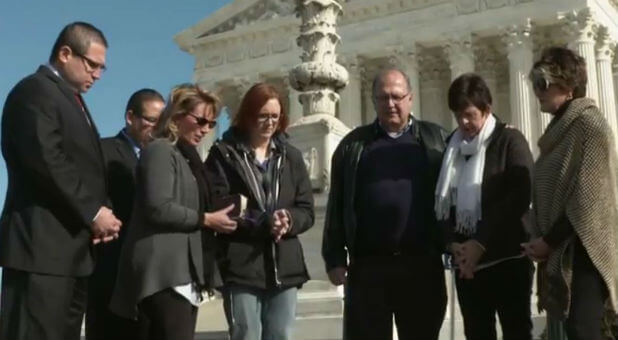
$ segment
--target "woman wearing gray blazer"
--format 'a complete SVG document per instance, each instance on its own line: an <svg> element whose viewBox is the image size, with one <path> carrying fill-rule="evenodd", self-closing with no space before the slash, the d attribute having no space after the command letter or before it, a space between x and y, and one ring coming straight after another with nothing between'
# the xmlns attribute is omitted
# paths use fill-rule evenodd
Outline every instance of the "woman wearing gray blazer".
<svg viewBox="0 0 618 340"><path fill-rule="evenodd" d="M142 151L137 170L137 190L133 216L121 254L118 276L110 307L112 311L124 317L138 320L139 339L178 340L193 339L198 306L202 299L202 290L215 288L220 281L213 257L203 255L213 253L203 248L203 239L207 240L214 232L229 233L236 229L236 223L228 218L227 213L232 207L206 214L206 188L201 161L195 147L214 126L219 102L217 98L193 85L183 85L173 89L166 107L154 129L154 140Z"/></svg>

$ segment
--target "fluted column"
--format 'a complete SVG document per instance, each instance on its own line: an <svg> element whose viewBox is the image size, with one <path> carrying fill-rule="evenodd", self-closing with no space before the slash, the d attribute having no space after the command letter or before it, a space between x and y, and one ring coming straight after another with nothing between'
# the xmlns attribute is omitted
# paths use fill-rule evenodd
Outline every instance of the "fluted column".
<svg viewBox="0 0 618 340"><path fill-rule="evenodd" d="M451 73L451 80L453 80L464 73L470 72L474 72L474 54L473 52L471 38L469 34L465 34L460 36L454 37L448 40L444 46L444 50L449 61L449 66Z"/></svg>
<svg viewBox="0 0 618 340"><path fill-rule="evenodd" d="M416 46L412 45L413 46L406 46L394 48L391 49L391 54L389 58L389 62L391 65L400 69L407 74L410 80L411 91L413 95L413 105L412 110L415 116L420 119L422 117L421 106L421 95L419 77L419 69Z"/></svg>
<svg viewBox="0 0 618 340"><path fill-rule="evenodd" d="M512 122L523 134L526 138L532 150L536 148L534 139L533 126L532 92L531 85L527 78L528 73L532 67L533 61L532 43L530 34L532 25L528 22L521 25L515 25L508 28L504 36L504 40L507 47L507 54L509 62L510 96Z"/></svg>
<svg viewBox="0 0 618 340"><path fill-rule="evenodd" d="M599 108L604 115L617 140L618 127L616 113L615 85L612 73L612 64L614 56L614 51L616 44L611 38L606 28L602 27L599 31L596 53L596 61L599 91Z"/></svg>
<svg viewBox="0 0 618 340"><path fill-rule="evenodd" d="M362 109L362 71L361 60L355 55L353 56L346 56L341 58L348 72L348 85L340 92L339 111L339 118L348 128L354 128L363 124Z"/></svg>
<svg viewBox="0 0 618 340"><path fill-rule="evenodd" d="M618 107L618 58L616 55L617 53L613 53L615 54L615 58L614 62L612 66L613 72L614 85L615 95L615 99L616 107Z"/></svg>
<svg viewBox="0 0 618 340"><path fill-rule="evenodd" d="M568 30L571 36L571 41L568 45L586 60L586 64L588 81L587 84L586 96L592 98L598 103L599 101L599 95L596 65L595 40L595 31L597 27L592 15L590 8L586 8L576 12L569 13L566 17Z"/></svg>

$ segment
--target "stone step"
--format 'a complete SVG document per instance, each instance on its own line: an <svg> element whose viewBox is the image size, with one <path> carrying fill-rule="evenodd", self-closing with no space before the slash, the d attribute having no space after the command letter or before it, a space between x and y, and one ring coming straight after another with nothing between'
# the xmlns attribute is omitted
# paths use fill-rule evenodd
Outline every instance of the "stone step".
<svg viewBox="0 0 618 340"><path fill-rule="evenodd" d="M340 316L343 312L343 292L340 287L336 287L328 282L319 280L311 280L305 284L298 294L297 310L296 315L297 317L324 316Z"/></svg>
<svg viewBox="0 0 618 340"><path fill-rule="evenodd" d="M343 327L343 319L341 315L328 315L324 316L297 317L294 327L294 340L328 340L341 339Z"/></svg>

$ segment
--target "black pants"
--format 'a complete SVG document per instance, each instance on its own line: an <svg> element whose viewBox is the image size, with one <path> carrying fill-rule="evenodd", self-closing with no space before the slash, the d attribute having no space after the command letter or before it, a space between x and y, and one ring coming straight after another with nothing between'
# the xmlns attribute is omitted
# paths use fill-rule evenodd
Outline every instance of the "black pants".
<svg viewBox="0 0 618 340"><path fill-rule="evenodd" d="M464 323L465 336L467 340L497 340L495 315L498 314L503 333L503 340L532 340L532 326L530 300L534 267L527 258L509 260L481 270L476 272L473 279L460 279L457 272L456 284L458 297Z"/></svg>
<svg viewBox="0 0 618 340"><path fill-rule="evenodd" d="M45 275L4 268L2 276L2 288L0 312L0 340L80 340L82 319L86 308L87 292L87 278L81 278Z"/></svg>
<svg viewBox="0 0 618 340"><path fill-rule="evenodd" d="M197 308L182 296L169 288L154 294L142 300L138 306L139 314L138 318L139 340L194 340L197 312Z"/></svg>
<svg viewBox="0 0 618 340"><path fill-rule="evenodd" d="M603 340L606 338L602 334L602 329L604 310L604 303L608 296L608 290L602 278L589 257L580 240L578 239L574 242L573 271L571 291L571 303L570 312L566 324L567 335L569 340Z"/></svg>
<svg viewBox="0 0 618 340"><path fill-rule="evenodd" d="M97 262L93 274L90 276L88 284L88 303L86 313L85 329L87 340L106 340L110 339L119 340L134 340L137 336L137 321L120 317L110 311L109 306L114 289L116 281L121 248L123 240L122 234L120 239L106 244L100 244L95 247L97 258Z"/></svg>
<svg viewBox="0 0 618 340"><path fill-rule="evenodd" d="M137 321L120 317L109 310L109 305L110 299L106 298L89 296L86 317L86 340L105 340L109 339L118 340L132 340L136 339L138 332L138 325ZM89 295L93 293L92 288Z"/></svg>
<svg viewBox="0 0 618 340"><path fill-rule="evenodd" d="M345 300L345 339L350 340L363 340L370 339L391 340L393 332L393 314L400 340L409 340L413 339L430 340L438 339L440 329L443 321L447 301L443 265L439 256L418 256L399 255L393 256L357 258L349 268L348 283Z"/></svg>

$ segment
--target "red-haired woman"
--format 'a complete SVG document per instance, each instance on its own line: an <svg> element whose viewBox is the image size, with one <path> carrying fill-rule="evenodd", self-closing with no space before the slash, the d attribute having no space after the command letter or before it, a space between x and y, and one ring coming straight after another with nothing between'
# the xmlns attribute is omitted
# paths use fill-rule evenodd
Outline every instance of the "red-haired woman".
<svg viewBox="0 0 618 340"><path fill-rule="evenodd" d="M270 84L258 83L245 94L231 127L211 149L205 164L212 200L228 195L241 194L248 198L247 211L238 221L238 228L233 233L219 235L221 250L219 264L224 283L224 307L232 340L292 339L292 324L295 317L297 289L309 279L298 235L309 229L314 223L313 199L311 185L301 153L286 141L285 130L288 124L288 119L279 94Z"/></svg>

